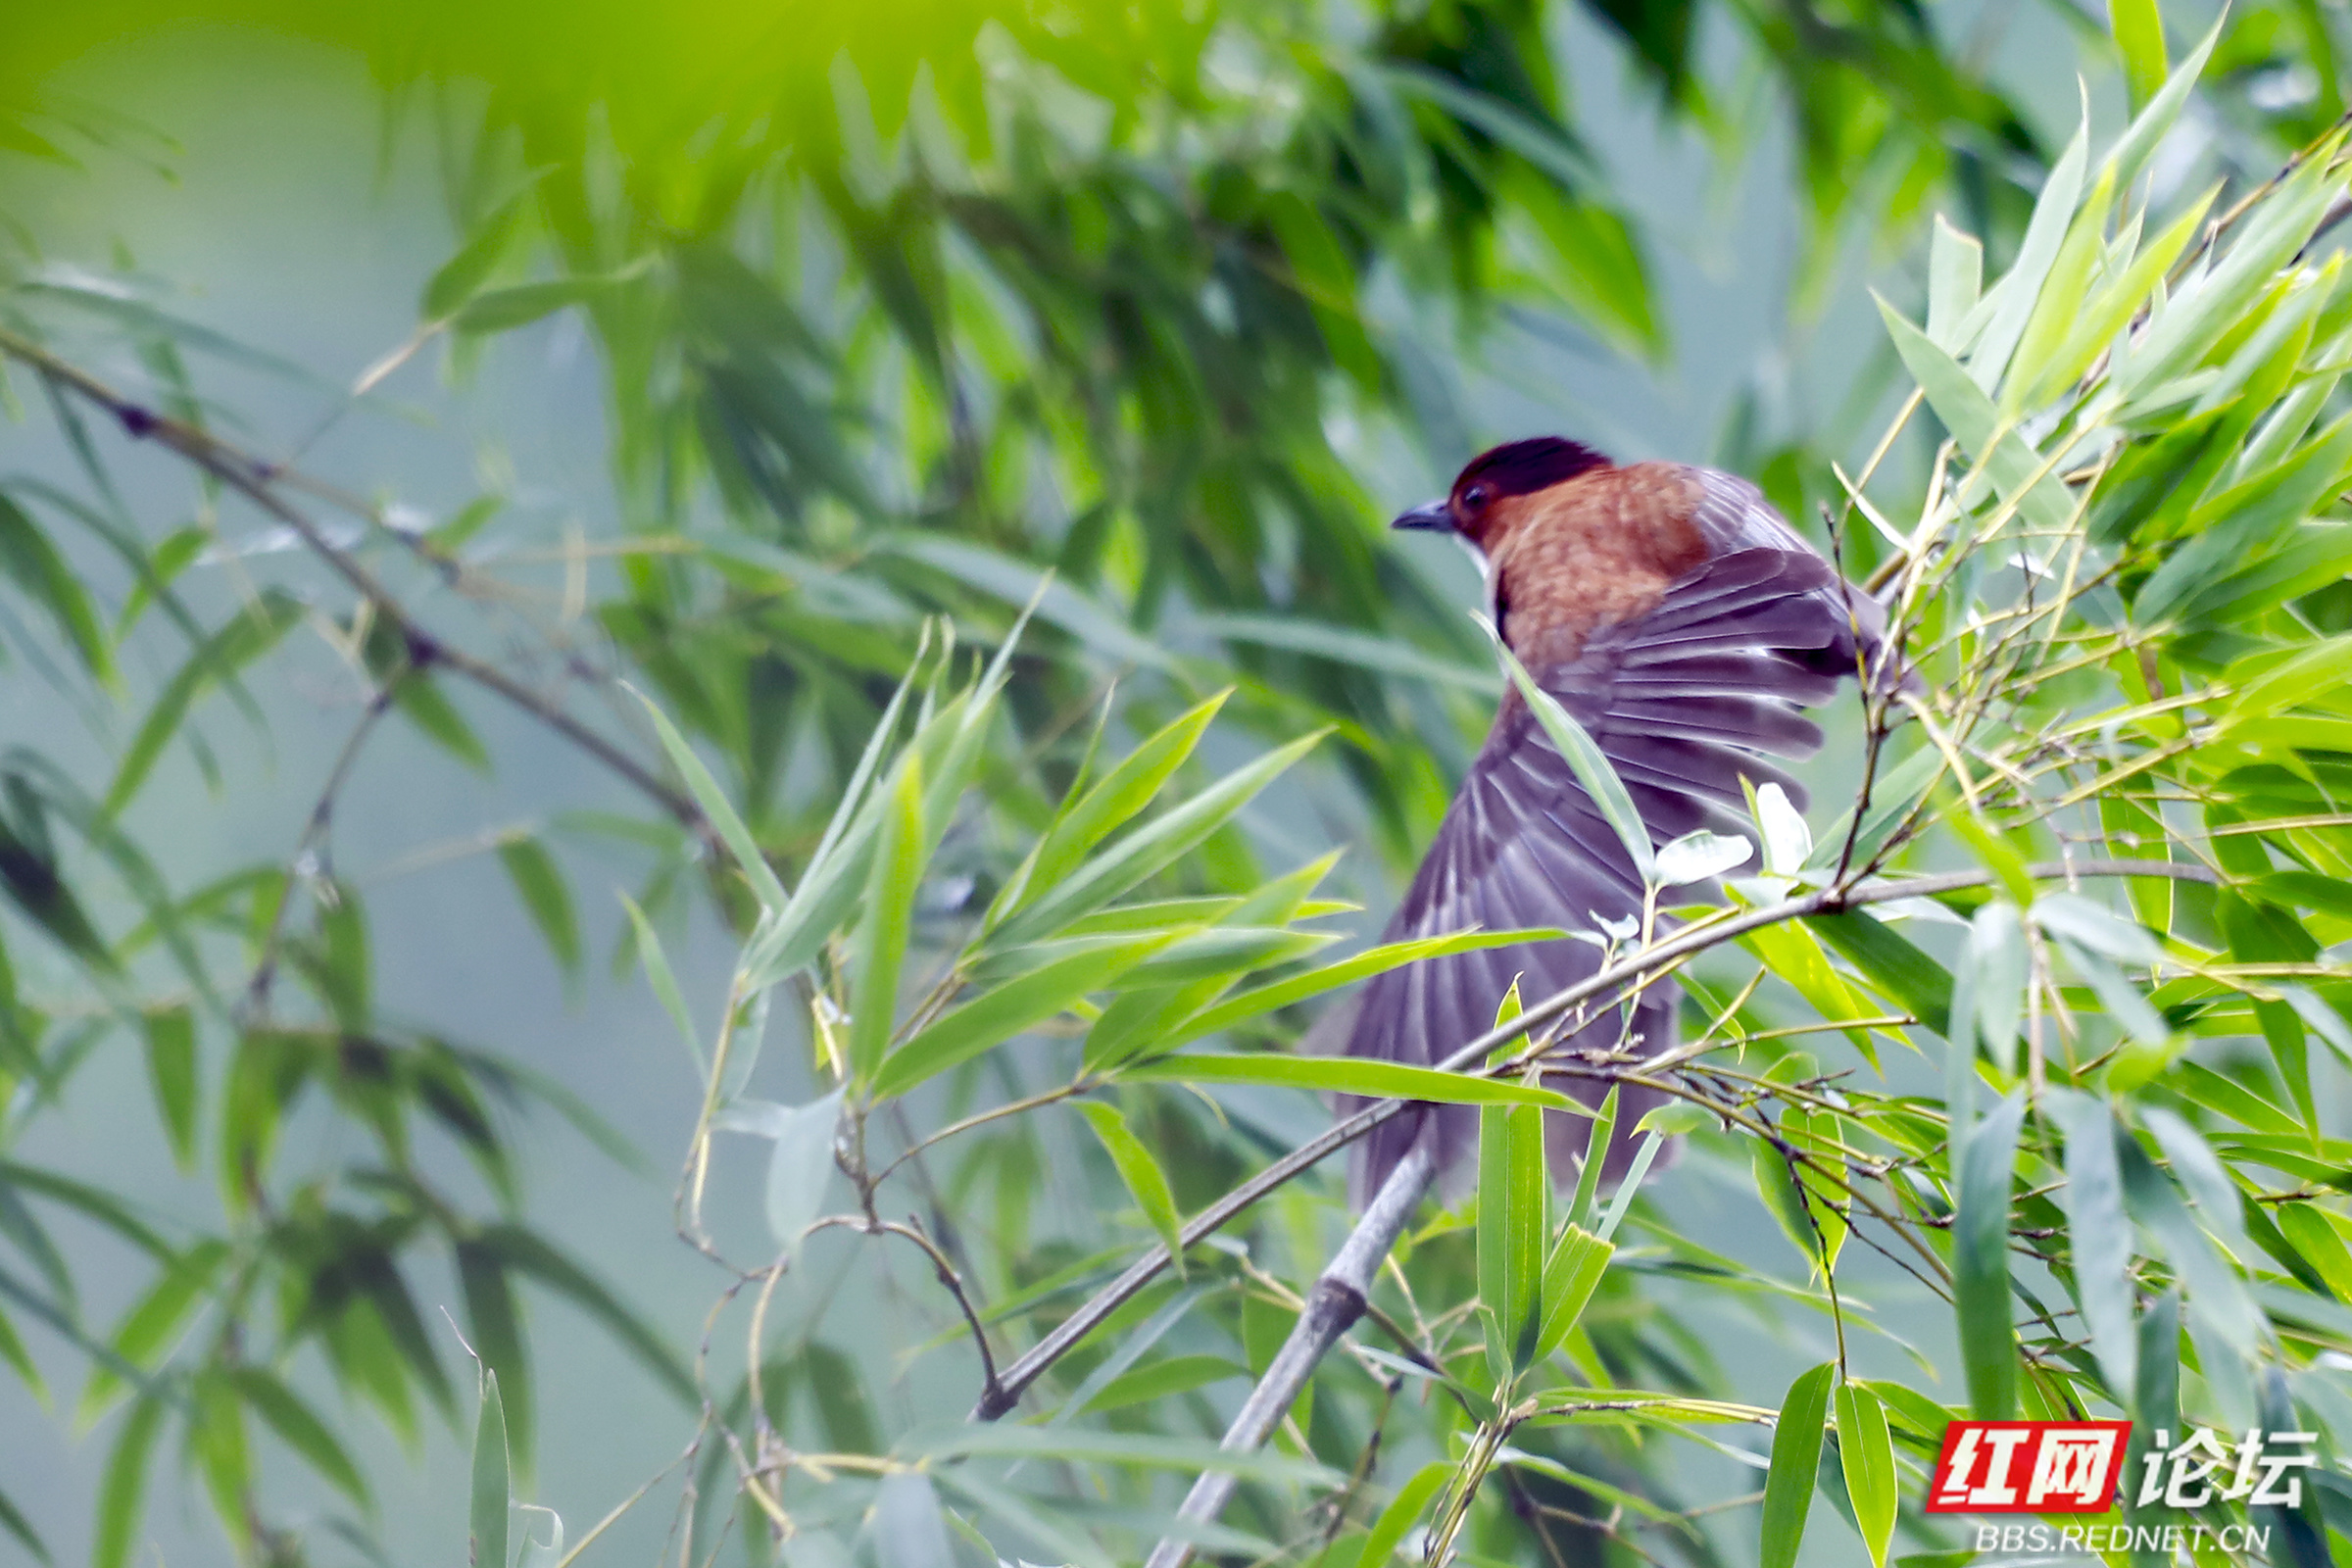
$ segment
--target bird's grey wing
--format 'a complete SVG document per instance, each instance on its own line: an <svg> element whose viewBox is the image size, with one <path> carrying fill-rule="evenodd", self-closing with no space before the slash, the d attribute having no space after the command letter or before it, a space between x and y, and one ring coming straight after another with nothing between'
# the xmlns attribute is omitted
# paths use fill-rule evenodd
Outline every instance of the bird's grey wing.
<svg viewBox="0 0 2352 1568"><path fill-rule="evenodd" d="M1841 676L1880 660L1883 618L1875 602L1845 583L1743 480L1694 469L1702 490L1694 519L1716 554L1670 585L1650 611L1593 634L1573 661L1530 672L1588 730L1624 782L1655 845L1704 826L1740 832L1747 821L1743 786L1780 782L1801 806L1804 792L1771 760L1810 755L1822 732L1798 710L1832 698ZM1396 941L1470 929L1556 927L1585 932L1639 914L1642 888L1623 844L1525 705L1509 698L1383 939ZM1593 942L1573 937L1425 959L1372 980L1347 1045L1354 1054L1420 1064L1436 1063L1488 1029L1514 976L1531 1004L1595 974L1601 954ZM1360 1201L1421 1135L1435 1137L1441 1168L1455 1168L1475 1138L1476 1115L1458 1107L1421 1107L1387 1123L1362 1145L1352 1178ZM1675 997L1658 986L1633 1011L1594 1016L1566 1043L1569 1049L1664 1048L1671 1042Z"/></svg>

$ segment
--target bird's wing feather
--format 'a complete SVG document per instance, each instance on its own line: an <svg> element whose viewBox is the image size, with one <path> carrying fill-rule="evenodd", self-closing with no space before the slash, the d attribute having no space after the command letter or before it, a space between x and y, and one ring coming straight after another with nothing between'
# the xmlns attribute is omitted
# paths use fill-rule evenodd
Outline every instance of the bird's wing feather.
<svg viewBox="0 0 2352 1568"><path fill-rule="evenodd" d="M1625 783L1656 844L1702 826L1738 830L1746 817L1741 780L1781 783L1801 805L1802 791L1766 759L1809 756L1822 733L1796 710L1832 696L1839 674L1855 672L1858 653L1875 657L1883 622L1877 604L1849 586L1771 511L1755 488L1730 476L1693 469L1702 486L1694 520L1717 554L1670 584L1651 610L1590 636L1575 660L1530 672L1590 733ZM1642 883L1617 835L1523 702L1510 696L1385 935L1389 942L1459 931L1555 927L1588 933L1640 911ZM1597 973L1601 951L1593 941L1572 937L1426 959L1372 980L1348 1040L1350 1054L1417 1064L1434 1064L1485 1030L1515 977L1531 1003ZM1359 1201L1426 1130L1437 1139L1441 1170L1453 1166L1475 1138L1475 1113L1426 1105L1383 1125L1355 1163ZM1592 1017L1567 1044L1573 1049L1664 1049L1672 1038L1674 996L1661 985L1633 1010Z"/></svg>

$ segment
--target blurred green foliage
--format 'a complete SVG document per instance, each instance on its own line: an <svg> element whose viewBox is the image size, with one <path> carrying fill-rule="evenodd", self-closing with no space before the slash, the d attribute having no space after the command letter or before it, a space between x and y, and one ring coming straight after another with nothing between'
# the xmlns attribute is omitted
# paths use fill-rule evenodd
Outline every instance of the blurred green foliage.
<svg viewBox="0 0 2352 1568"><path fill-rule="evenodd" d="M226 341L116 257L55 255L17 222L0 294L10 388L82 465L0 481L1 682L42 682L125 715L107 778L71 777L24 734L0 757L0 1065L10 1092L0 1153L109 1044L137 1051L204 1222L164 1224L108 1189L14 1157L0 1164L0 1357L37 1388L21 1327L75 1346L87 1372L75 1413L112 1420L94 1561L140 1557L168 1437L246 1561L343 1560L365 1548L297 1533L256 1451L285 1448L341 1496L352 1541L370 1534L346 1419L365 1413L411 1441L462 1417L464 1381L413 1280L428 1257L451 1269L480 1365L471 1530L498 1558L536 1425L524 1289L581 1305L701 1421L682 1554L961 1561L981 1533L1069 1561L1128 1559L1166 1522L1152 1469L1201 1464L1227 1386L1263 1369L1343 1211L1328 1182L1264 1206L1033 1369L1044 1423L904 1431L868 1381L876 1348L776 1334L735 1361L700 1365L523 1220L509 1107L595 1112L512 1063L412 1028L377 997L368 908L333 867L331 807L373 734L398 721L469 769L501 761L466 714L504 699L643 798L640 817L572 818L645 850L622 967L634 959L679 1022L703 1097L681 1228L698 1222L718 1133L767 1139L772 1260L740 1265L739 1308L809 1250L901 1277L970 1371L951 1279L998 1345L1035 1344L1126 1260L1265 1166L1288 1140L1235 1083L1529 1101L1508 1081L1446 1084L1243 1047L1297 1033L1302 1002L1411 954L1316 958L1348 909L1249 826L1253 797L1307 774L1331 819L1369 822L1390 863L1414 854L1500 685L1460 607L1389 546L1349 461L1382 445L1445 472L1474 442L1453 388L1513 311L1572 320L1615 353L1657 361L1674 346L1652 239L1597 155L1562 60L1563 11L1539 5L122 8L16 18L0 63L0 156L171 161L168 127L46 93L47 74L103 30L227 23L284 30L364 55L406 130L439 149L454 236L412 335L321 418L421 352L457 374L507 334L575 312L601 350L622 528L575 616L511 593L492 546L512 498L500 491L420 523L368 498L397 475L306 475L207 393L208 366L290 367L283 346ZM2149 5L2062 16L2095 75L2114 67L2151 128L2094 162L2089 136L2045 147L1987 68L1998 19L1883 3L1595 6L1624 62L1737 175L1752 153L1744 94L1787 106L1801 316L1858 232L1888 262L1904 407L1887 469L1848 489L1835 431L1721 440L1804 524L1828 502L1855 575L1880 573L1933 680L1919 709L1868 714L1869 798L1812 830L1760 820L1772 881L1800 901L1855 865L1920 878L1900 922L1829 899L1708 954L1690 981L1710 1051L1670 1080L1691 1114L1651 1132L1752 1181L1794 1250L1786 1276L1707 1250L1645 1192L1549 1195L1527 1111L1490 1111L1486 1211L1439 1215L1210 1544L1236 1560L1378 1562L1427 1526L1469 1559L1790 1561L1817 1491L1879 1562L1897 1529L1925 1550L1917 1477L1963 1390L1978 1412L2311 1423L2332 1451L2351 1348L2344 1054L2342 215L2334 13L2307 3L2235 12L2184 104L2158 96L2191 38ZM155 765L215 763L188 720L224 702L258 716L288 639L316 637L365 676L347 747L285 854L178 889L137 836ZM1951 1300L1965 1374L1874 1380L1847 1363L1889 1251ZM1775 1415L1690 1321L1689 1301L1837 1327ZM514 885L511 918L575 972L590 960L560 832L507 832L482 845ZM707 894L744 943L717 1031L660 934ZM261 562L240 603L195 591L221 516L255 508L296 533L298 565ZM193 465L200 521L169 527L123 504L112 469L124 441L161 441ZM1662 1430L1765 1464L1761 1523L1690 1494ZM145 1285L111 1323L88 1320L77 1284L89 1235L141 1258ZM791 1106L752 1091L773 1009L818 1091ZM2059 890L2036 862L2167 859L2179 878ZM545 695L548 668L606 691L617 674L651 696L583 717ZM2300 1563L2325 1561L2351 1493L2281 1522ZM0 1483L0 1528L45 1556L47 1501ZM65 324L111 349L104 382L53 351ZM19 986L9 955L60 956L72 989ZM1945 1065L1941 1096L1901 1080L1908 1045ZM568 1549L512 1522L523 1561Z"/></svg>

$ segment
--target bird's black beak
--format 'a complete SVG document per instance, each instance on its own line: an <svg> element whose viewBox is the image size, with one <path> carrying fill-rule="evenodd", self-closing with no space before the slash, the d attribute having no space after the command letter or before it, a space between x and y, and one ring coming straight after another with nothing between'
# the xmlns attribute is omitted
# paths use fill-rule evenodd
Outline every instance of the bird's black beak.
<svg viewBox="0 0 2352 1568"><path fill-rule="evenodd" d="M1423 504L1404 513L1394 519L1391 526L1396 529L1453 531L1454 523L1447 501L1440 500Z"/></svg>

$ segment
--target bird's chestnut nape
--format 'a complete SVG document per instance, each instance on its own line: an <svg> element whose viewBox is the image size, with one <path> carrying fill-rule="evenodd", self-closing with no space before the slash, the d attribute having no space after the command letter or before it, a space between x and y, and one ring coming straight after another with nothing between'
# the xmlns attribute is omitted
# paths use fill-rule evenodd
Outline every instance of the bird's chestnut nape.
<svg viewBox="0 0 2352 1568"><path fill-rule="evenodd" d="M1394 518L1392 528L1477 533L1482 518L1494 504L1505 498L1537 493L1592 470L1612 466L1608 458L1582 444L1558 437L1540 437L1498 445L1474 459L1460 471L1446 499L1423 504Z"/></svg>

